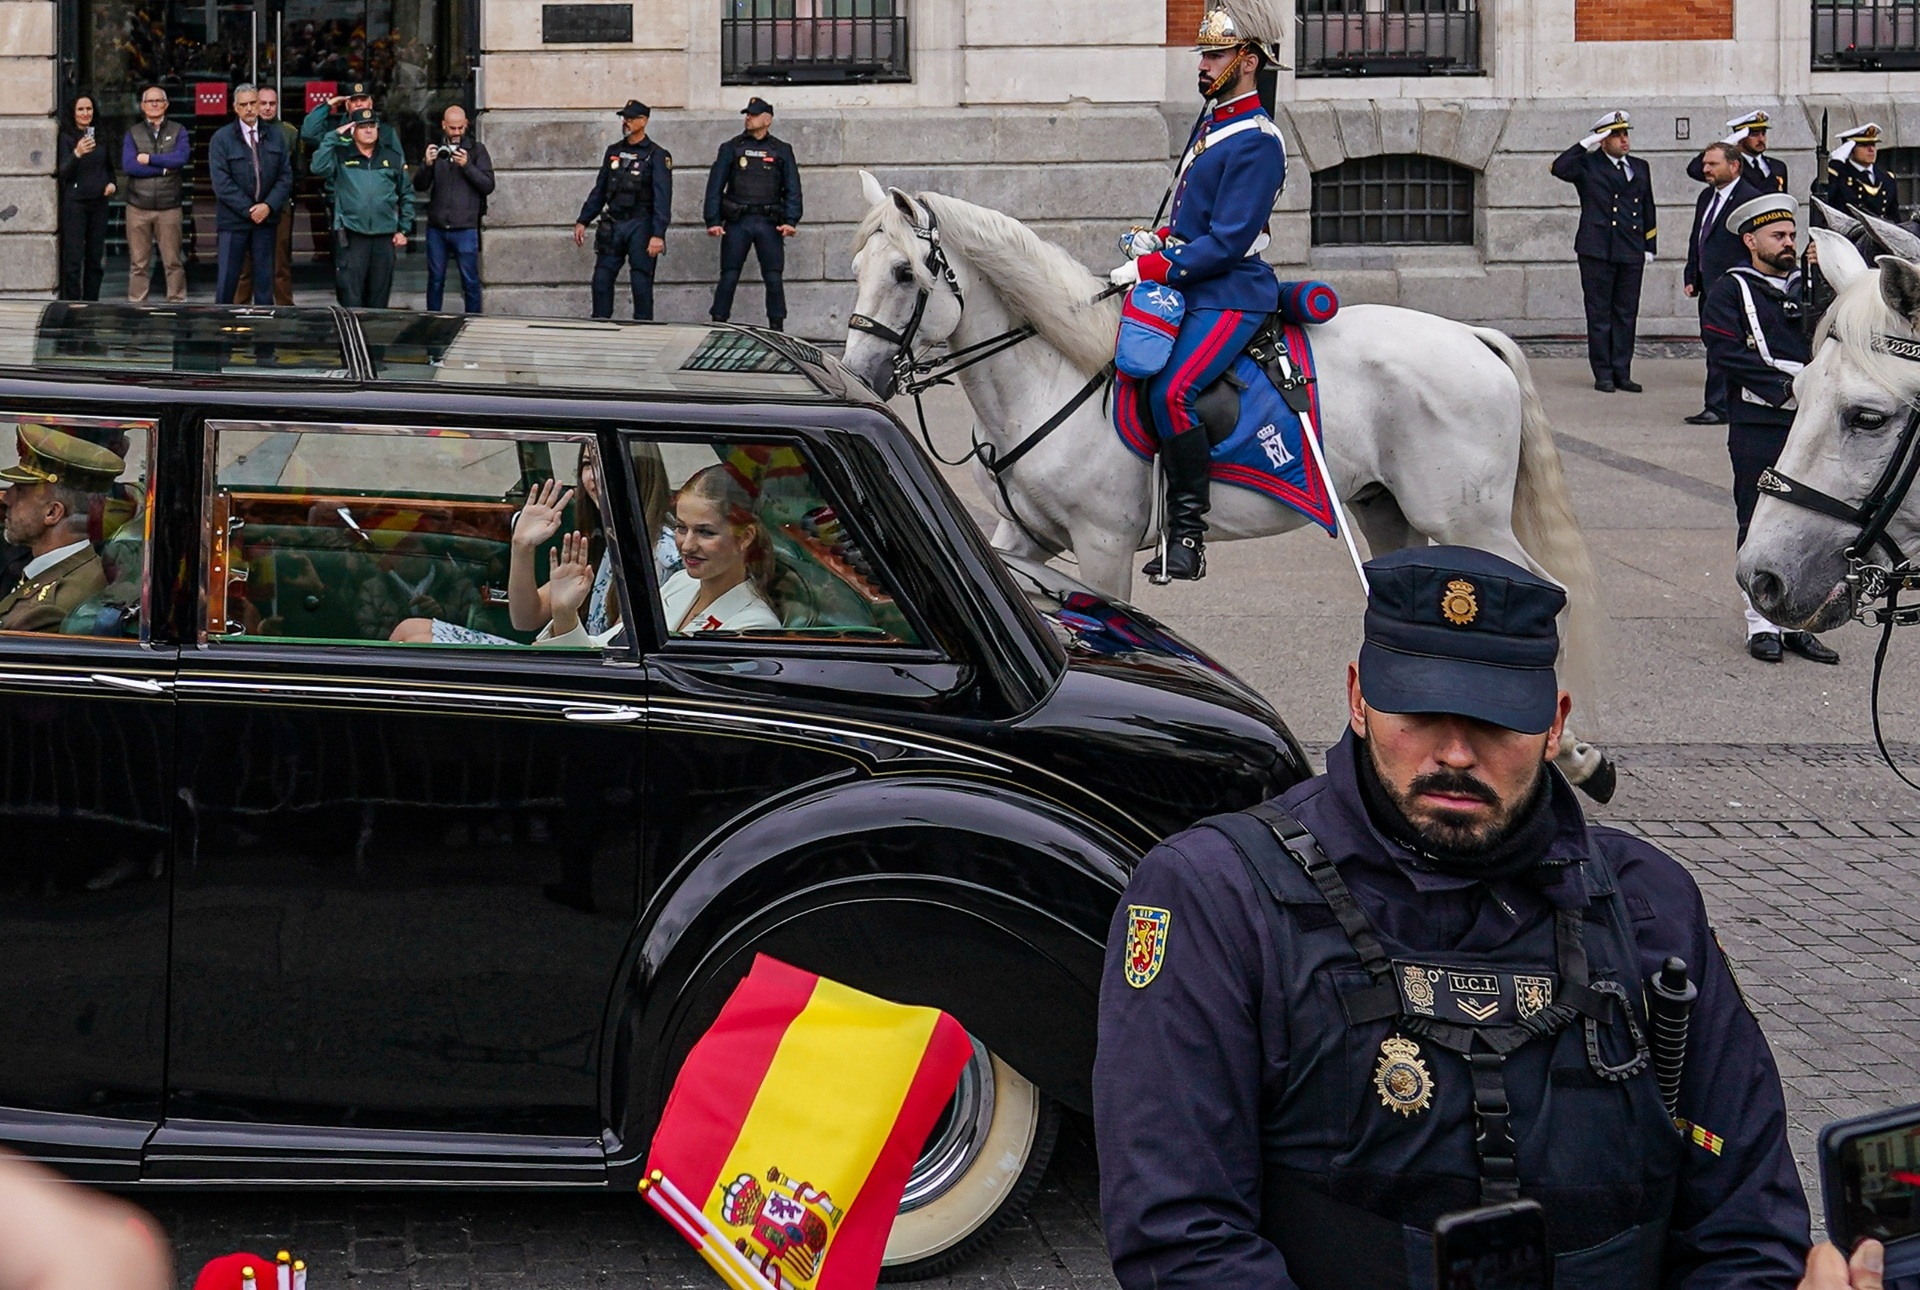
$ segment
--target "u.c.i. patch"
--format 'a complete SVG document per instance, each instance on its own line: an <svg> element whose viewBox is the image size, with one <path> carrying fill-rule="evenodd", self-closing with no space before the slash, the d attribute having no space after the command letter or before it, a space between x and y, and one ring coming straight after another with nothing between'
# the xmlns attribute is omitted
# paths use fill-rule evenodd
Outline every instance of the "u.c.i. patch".
<svg viewBox="0 0 1920 1290"><path fill-rule="evenodd" d="M1145 987L1154 979L1164 962L1170 926L1170 913L1167 909L1129 904L1127 919L1127 937L1125 955L1125 976L1129 985L1136 989Z"/></svg>

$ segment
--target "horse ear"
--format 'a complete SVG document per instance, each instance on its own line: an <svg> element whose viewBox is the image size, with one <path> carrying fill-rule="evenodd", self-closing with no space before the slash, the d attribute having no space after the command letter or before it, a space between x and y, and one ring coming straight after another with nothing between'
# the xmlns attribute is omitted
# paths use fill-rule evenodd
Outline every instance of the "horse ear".
<svg viewBox="0 0 1920 1290"><path fill-rule="evenodd" d="M928 222L924 210L916 199L900 189L889 187L887 192L897 209L912 223L917 227L925 228Z"/></svg>
<svg viewBox="0 0 1920 1290"><path fill-rule="evenodd" d="M859 173L863 198L870 209L887 201L887 191L870 171L862 169Z"/></svg>
<svg viewBox="0 0 1920 1290"><path fill-rule="evenodd" d="M1838 292L1869 270L1861 253L1842 232L1827 228L1813 228L1808 231L1817 250L1819 272Z"/></svg>
<svg viewBox="0 0 1920 1290"><path fill-rule="evenodd" d="M1911 325L1920 326L1920 266L1898 257L1886 256L1878 261L1881 294L1885 303Z"/></svg>

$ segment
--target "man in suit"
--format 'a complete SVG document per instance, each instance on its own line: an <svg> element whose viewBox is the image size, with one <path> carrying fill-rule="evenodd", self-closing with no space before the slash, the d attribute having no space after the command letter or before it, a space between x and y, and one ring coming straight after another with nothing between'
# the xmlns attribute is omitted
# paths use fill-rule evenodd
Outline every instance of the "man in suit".
<svg viewBox="0 0 1920 1290"><path fill-rule="evenodd" d="M1589 359L1597 391L1640 393L1643 387L1631 379L1631 366L1644 269L1657 252L1657 214L1648 168L1630 158L1630 117L1626 111L1612 111L1597 121L1592 132L1552 161L1553 176L1575 186L1581 200L1581 215L1574 247L1580 268L1588 333Z"/></svg>
<svg viewBox="0 0 1920 1290"><path fill-rule="evenodd" d="M0 471L0 480L8 484L4 535L7 542L24 546L32 553L17 584L0 599L0 631L58 632L69 613L107 586L102 562L88 537L89 516L103 503L125 466L122 456L62 430L25 423L18 430L19 462Z"/></svg>
<svg viewBox="0 0 1920 1290"><path fill-rule="evenodd" d="M276 128L263 128L258 116L257 87L242 83L232 95L236 119L217 131L209 143L209 173L215 198L218 245L216 303L233 303L242 263L253 266L253 304L271 306L279 216L291 197L292 171L284 134Z"/></svg>
<svg viewBox="0 0 1920 1290"><path fill-rule="evenodd" d="M280 118L278 93L272 85L262 85L258 91L258 118L262 131L278 132L287 146L290 176L294 185L298 185L303 145L298 127ZM291 241L297 197L290 195L276 222L276 247L273 278L273 300L277 305L294 304L291 271ZM251 260L243 265L234 298L245 301L254 298Z"/></svg>
<svg viewBox="0 0 1920 1290"><path fill-rule="evenodd" d="M1767 112L1756 110L1728 122L1730 134L1722 141L1739 149L1744 180L1762 193L1785 192L1789 182L1786 164L1767 155L1770 121ZM1687 176L1697 182L1708 183L1701 157L1696 157L1687 167Z"/></svg>
<svg viewBox="0 0 1920 1290"><path fill-rule="evenodd" d="M1772 191L1752 185L1740 149L1723 141L1708 145L1696 162L1708 185L1697 199L1682 288L1703 312L1709 289L1728 268L1748 262L1749 254L1741 239L1728 230L1724 218L1744 202ZM1687 424L1702 425L1724 424L1728 421L1726 377L1708 351L1703 411L1685 418Z"/></svg>

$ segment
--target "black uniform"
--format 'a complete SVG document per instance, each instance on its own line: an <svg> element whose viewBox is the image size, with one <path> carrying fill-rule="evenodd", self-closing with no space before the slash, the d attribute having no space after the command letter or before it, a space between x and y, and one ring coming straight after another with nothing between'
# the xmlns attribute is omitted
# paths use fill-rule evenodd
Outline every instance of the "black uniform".
<svg viewBox="0 0 1920 1290"><path fill-rule="evenodd" d="M1787 165L1764 154L1754 154L1740 148L1742 166L1741 179L1758 189L1759 194L1786 192L1789 185ZM1688 164L1686 171L1688 177L1697 182L1706 183L1701 156L1696 156Z"/></svg>
<svg viewBox="0 0 1920 1290"><path fill-rule="evenodd" d="M649 138L630 144L624 138L606 148L595 183L575 223L586 225L601 217L594 244L596 258L592 284L592 317L612 318L614 286L623 263L630 266L635 320L653 318L653 284L657 258L647 253L648 240L665 235L671 220L672 154Z"/></svg>
<svg viewBox="0 0 1920 1290"><path fill-rule="evenodd" d="M1683 281L1693 288L1697 310L1703 321L1708 290L1728 268L1751 260L1745 243L1726 228L1727 215L1746 202L1769 192L1747 183L1745 168L1723 196L1709 185L1697 199ZM1727 413L1727 382L1708 350L1703 408L1725 420Z"/></svg>
<svg viewBox="0 0 1920 1290"><path fill-rule="evenodd" d="M1810 358L1810 345L1802 324L1802 277L1797 270L1780 279L1760 272L1749 264L1730 268L1709 292L1701 329L1711 357L1728 380L1729 450L1733 471L1738 543L1743 545L1757 500L1757 481L1762 471L1776 463L1797 410L1792 380Z"/></svg>
<svg viewBox="0 0 1920 1290"><path fill-rule="evenodd" d="M779 329L787 314L783 280L784 240L777 230L780 225L797 225L803 212L800 176L791 145L769 134L759 141L744 132L720 146L706 186L704 217L706 227L722 226L721 268L710 314L715 321L727 321L749 248L756 252L766 290L768 324Z"/></svg>
<svg viewBox="0 0 1920 1290"><path fill-rule="evenodd" d="M1657 213L1646 162L1630 157L1617 161L1599 149L1589 153L1577 143L1555 159L1551 168L1555 177L1575 185L1581 198L1581 217L1574 248L1579 261L1588 331L1589 359L1596 381L1617 384L1631 379L1631 365L1643 275L1648 255L1657 252Z"/></svg>
<svg viewBox="0 0 1920 1290"><path fill-rule="evenodd" d="M1842 212L1857 207L1868 214L1896 223L1900 222L1901 218L1896 179L1879 163L1864 169L1848 159L1829 163L1825 201Z"/></svg>

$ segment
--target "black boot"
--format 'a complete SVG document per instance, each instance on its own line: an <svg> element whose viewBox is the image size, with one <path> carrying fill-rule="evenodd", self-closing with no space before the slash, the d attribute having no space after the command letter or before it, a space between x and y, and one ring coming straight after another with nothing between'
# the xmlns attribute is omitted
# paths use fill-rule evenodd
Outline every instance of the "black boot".
<svg viewBox="0 0 1920 1290"><path fill-rule="evenodd" d="M1198 427L1161 442L1160 451L1166 479L1166 563L1164 572L1159 558L1150 561L1141 571L1157 582L1171 579L1196 580L1205 575L1204 536L1207 528L1205 518L1210 506L1210 444L1203 428Z"/></svg>

